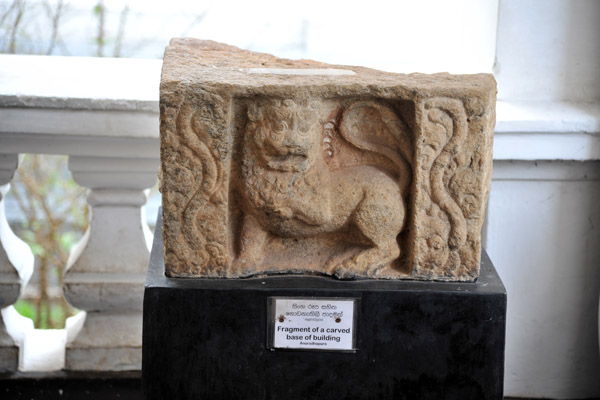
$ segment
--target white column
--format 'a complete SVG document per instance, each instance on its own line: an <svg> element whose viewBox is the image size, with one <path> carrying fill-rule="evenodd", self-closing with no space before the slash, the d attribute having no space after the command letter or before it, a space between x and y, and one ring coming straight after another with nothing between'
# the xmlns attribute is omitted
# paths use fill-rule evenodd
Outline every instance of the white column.
<svg viewBox="0 0 600 400"><path fill-rule="evenodd" d="M145 276L149 258L149 239L151 235L147 226L142 219L141 208L146 202L145 189L151 187L157 179L158 160L147 158L82 157L70 156L69 167L77 183L90 189L87 200L90 207L90 226L81 241L72 250L65 278L64 290L66 299L74 306L87 312L86 320L79 334L67 344L65 368L71 370L137 370L141 369L142 304Z"/></svg>
<svg viewBox="0 0 600 400"><path fill-rule="evenodd" d="M9 333L11 327L7 330L8 321L15 312L12 306L18 299L32 272L34 259L29 247L14 234L10 228L7 221L4 208L4 198L9 189L9 182L11 181L18 164L18 154L0 154L0 308L2 312L0 319L0 373L17 371L19 363L19 344Z"/></svg>

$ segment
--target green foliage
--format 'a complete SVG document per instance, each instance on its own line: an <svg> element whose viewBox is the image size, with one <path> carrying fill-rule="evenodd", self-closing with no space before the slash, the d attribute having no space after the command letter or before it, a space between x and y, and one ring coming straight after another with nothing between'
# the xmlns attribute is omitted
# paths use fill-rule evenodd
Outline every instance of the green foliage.
<svg viewBox="0 0 600 400"><path fill-rule="evenodd" d="M75 245L80 238L80 235L72 231L67 231L60 235L58 239L60 247L66 249L70 250L71 249L73 245ZM82 226L86 225L84 224L86 223L80 223L77 225Z"/></svg>
<svg viewBox="0 0 600 400"><path fill-rule="evenodd" d="M18 313L25 317L35 320L37 314L36 309L32 301L23 299L19 299L14 305L14 307Z"/></svg>
<svg viewBox="0 0 600 400"><path fill-rule="evenodd" d="M103 14L104 7L102 3L99 3L93 8L93 12L95 16L99 16L102 12Z"/></svg>
<svg viewBox="0 0 600 400"><path fill-rule="evenodd" d="M64 321L70 316L74 315L77 311L73 312L67 309L58 301L51 302L50 307L39 310L34 301L23 299L19 299L14 305L14 307L17 311L20 314L35 321L39 319L42 323L35 328L39 329L60 329L64 328Z"/></svg>

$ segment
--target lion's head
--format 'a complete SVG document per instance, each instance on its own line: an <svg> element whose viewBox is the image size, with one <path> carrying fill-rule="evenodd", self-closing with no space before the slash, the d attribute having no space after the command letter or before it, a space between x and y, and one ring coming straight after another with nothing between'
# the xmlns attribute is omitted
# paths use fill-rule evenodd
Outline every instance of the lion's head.
<svg viewBox="0 0 600 400"><path fill-rule="evenodd" d="M259 161L265 167L272 170L284 172L304 172L311 166L320 154L320 148L322 128L319 119L319 102L307 102L303 103L288 99L260 99L248 105L248 123L246 129L246 145L251 146Z"/></svg>

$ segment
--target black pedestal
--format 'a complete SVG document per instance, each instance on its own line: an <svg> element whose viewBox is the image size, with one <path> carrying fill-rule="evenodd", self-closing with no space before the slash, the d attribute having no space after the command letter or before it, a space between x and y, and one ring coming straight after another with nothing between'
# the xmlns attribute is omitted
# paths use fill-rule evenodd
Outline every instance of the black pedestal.
<svg viewBox="0 0 600 400"><path fill-rule="evenodd" d="M143 390L147 399L286 399L404 399L427 400L456 399L465 400L502 399L503 391L506 296L505 289L487 255L483 254L480 279L475 283L445 283L402 281L341 281L329 278L288 276L235 280L211 280L171 279L165 277L160 220L157 226L147 279L144 302L143 361ZM270 350L267 345L267 299L272 296L313 297L351 297L361 299L356 321L357 352L295 350Z"/></svg>

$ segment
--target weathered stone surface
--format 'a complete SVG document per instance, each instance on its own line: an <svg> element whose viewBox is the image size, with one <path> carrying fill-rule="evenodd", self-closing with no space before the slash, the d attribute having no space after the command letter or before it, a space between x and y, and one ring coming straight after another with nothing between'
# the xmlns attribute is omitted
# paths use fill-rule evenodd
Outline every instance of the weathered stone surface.
<svg viewBox="0 0 600 400"><path fill-rule="evenodd" d="M492 75L393 74L360 67L334 66L307 60L291 61L208 41L175 38L165 52L161 84L161 191L163 195L164 243L167 275L174 277L242 277L281 273L322 274L345 278L423 279L428 280L472 280L477 278L481 251L480 234L490 184L496 87Z"/></svg>

